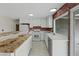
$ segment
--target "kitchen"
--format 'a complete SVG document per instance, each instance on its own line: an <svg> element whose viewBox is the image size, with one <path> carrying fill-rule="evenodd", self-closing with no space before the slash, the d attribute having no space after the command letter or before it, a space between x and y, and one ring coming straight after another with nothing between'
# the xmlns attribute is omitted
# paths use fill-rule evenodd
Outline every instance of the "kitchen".
<svg viewBox="0 0 79 59"><path fill-rule="evenodd" d="M47 55L49 55L47 48L48 48L48 39L45 37L47 37L47 33L53 32L52 23L52 15L51 17L52 12L50 12L49 8L50 9L52 8L52 4L41 4L43 3L39 4L30 4L32 3L26 4L28 3L24 4L26 3L20 4L15 4L17 3L13 4L9 4L3 3L4 4L0 4L1 9L0 11L2 16L0 16L0 41L1 39L0 46L1 46L0 51L1 51L0 55L3 56L26 56L30 55L30 51L32 48L33 42L31 41L38 41L36 42L41 41L45 41L42 43L46 46L44 46L46 50L47 51L44 53L43 54L44 56L46 52L47 52ZM49 11L48 13L50 13L49 16L45 17L43 16L49 15L47 14L45 15L44 13L47 13L45 12ZM48 9L47 10L43 13L39 13L41 11L46 10L44 9ZM36 53L36 55L40 56L39 53L40 53L39 51L37 55ZM34 13L34 16L30 14L30 13ZM41 51L43 50L43 52L45 51L44 50L43 48ZM43 7L47 6L48 7L44 8ZM59 4L60 6L63 4ZM17 10L20 9L19 11ZM39 43L35 44L36 45ZM5 10L6 8L6 12ZM9 8L9 12L8 10ZM40 46L42 46L41 44ZM38 12L35 12L36 11ZM38 17L37 15L38 14ZM18 25L20 26L17 26Z"/></svg>
<svg viewBox="0 0 79 59"><path fill-rule="evenodd" d="M3 15L1 16L0 17L0 56L64 56L79 55L76 51L78 51L78 47L75 46L75 42L74 40L78 37L72 37L73 35L77 35L77 36L79 35L73 33L73 27L72 25L74 25L72 21L72 14L74 11L74 9L79 7L79 6L76 2L76 4L70 3L28 3L30 4L24 3L14 3L10 4L4 3L2 4L0 4L0 13L1 11L0 15ZM76 12L75 13L75 14L79 12L78 11ZM79 30L77 29L75 30L74 31ZM77 23L75 26L77 25L78 27ZM73 48L74 46L75 48L75 49ZM9 12L8 10L9 8ZM78 45L78 42L77 43Z"/></svg>

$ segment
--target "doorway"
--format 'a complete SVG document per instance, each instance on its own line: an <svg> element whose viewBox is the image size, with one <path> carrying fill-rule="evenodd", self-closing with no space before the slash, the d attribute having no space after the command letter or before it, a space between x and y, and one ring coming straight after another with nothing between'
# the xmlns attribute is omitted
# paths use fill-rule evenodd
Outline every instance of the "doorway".
<svg viewBox="0 0 79 59"><path fill-rule="evenodd" d="M19 31L19 24L16 24L16 31Z"/></svg>
<svg viewBox="0 0 79 59"><path fill-rule="evenodd" d="M71 9L70 19L71 21L71 30L70 34L71 38L71 55L75 56L79 56L79 5L77 5L77 6Z"/></svg>

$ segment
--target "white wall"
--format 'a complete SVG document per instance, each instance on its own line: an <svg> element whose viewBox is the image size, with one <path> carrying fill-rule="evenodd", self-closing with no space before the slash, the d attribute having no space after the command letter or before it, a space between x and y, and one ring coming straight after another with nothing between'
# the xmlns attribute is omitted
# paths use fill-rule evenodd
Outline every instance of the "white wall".
<svg viewBox="0 0 79 59"><path fill-rule="evenodd" d="M20 23L30 23L30 27L37 26L46 27L46 19L20 19Z"/></svg>
<svg viewBox="0 0 79 59"><path fill-rule="evenodd" d="M0 31L1 33L3 28L4 30L4 32L8 32L15 31L16 27L15 28L16 23L15 22L12 18L4 17L0 17Z"/></svg>

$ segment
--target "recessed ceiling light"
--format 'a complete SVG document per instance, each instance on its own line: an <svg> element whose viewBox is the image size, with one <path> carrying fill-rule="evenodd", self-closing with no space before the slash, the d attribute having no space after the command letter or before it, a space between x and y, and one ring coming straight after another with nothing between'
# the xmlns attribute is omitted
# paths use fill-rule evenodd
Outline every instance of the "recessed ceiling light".
<svg viewBox="0 0 79 59"><path fill-rule="evenodd" d="M53 9L51 9L50 12L54 12L58 10L55 8Z"/></svg>
<svg viewBox="0 0 79 59"><path fill-rule="evenodd" d="M35 16L32 14L27 14L30 16Z"/></svg>

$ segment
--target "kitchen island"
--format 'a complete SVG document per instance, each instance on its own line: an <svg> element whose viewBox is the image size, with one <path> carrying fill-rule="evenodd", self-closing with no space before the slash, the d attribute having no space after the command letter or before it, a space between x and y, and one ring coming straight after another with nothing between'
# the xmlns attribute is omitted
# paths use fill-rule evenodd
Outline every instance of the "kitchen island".
<svg viewBox="0 0 79 59"><path fill-rule="evenodd" d="M27 56L28 55L31 48L32 42L32 36L29 34L25 35L19 35L15 38L11 38L6 40L0 41L0 56Z"/></svg>

